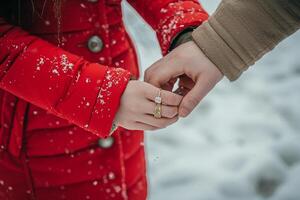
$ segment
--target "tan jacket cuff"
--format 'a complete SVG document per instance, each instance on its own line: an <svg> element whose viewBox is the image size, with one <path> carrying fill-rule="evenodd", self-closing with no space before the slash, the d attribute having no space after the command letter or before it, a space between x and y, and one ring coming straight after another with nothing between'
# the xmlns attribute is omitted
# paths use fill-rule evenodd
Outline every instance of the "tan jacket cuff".
<svg viewBox="0 0 300 200"><path fill-rule="evenodd" d="M193 39L211 61L231 80L235 80L240 76L242 72L246 70L264 55L275 47L282 40L293 33L300 28L300 4L299 0L291 0L287 1L279 0L223 0L214 14L204 23L194 31L192 35Z"/></svg>
<svg viewBox="0 0 300 200"><path fill-rule="evenodd" d="M205 22L195 30L192 35L194 41L199 47L202 51L219 69L229 80L233 81L237 79L242 73L247 66L245 62L236 54L214 30L210 25L209 22Z"/></svg>

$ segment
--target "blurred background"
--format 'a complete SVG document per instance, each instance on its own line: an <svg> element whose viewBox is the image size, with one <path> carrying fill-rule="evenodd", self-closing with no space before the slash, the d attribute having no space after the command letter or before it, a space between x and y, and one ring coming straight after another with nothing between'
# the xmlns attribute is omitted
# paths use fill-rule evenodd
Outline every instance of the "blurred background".
<svg viewBox="0 0 300 200"><path fill-rule="evenodd" d="M206 98L188 118L182 119L176 124L164 130L146 133L146 142L148 162L149 194L149 200L266 200L300 200L300 87L300 33L297 33L283 42L271 53L267 55L247 72L237 81L232 83L224 79ZM161 56L158 44L154 33L136 13L125 2L123 6L126 25L138 50L140 63L142 67L141 73ZM202 4L210 14L217 8L220 0L201 0Z"/></svg>

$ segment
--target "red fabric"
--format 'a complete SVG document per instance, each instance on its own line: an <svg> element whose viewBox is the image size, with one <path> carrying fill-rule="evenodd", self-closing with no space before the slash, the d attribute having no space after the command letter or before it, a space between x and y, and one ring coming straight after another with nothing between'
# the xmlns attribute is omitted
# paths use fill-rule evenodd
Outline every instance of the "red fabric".
<svg viewBox="0 0 300 200"><path fill-rule="evenodd" d="M61 9L52 1L36 0L33 7L30 1L21 1L20 20L12 20L12 23L7 23L8 19L0 19L0 120L1 124L0 137L0 199L11 199L16 200L29 198L41 200L54 199L120 199L141 200L146 198L147 190L143 141L143 131L130 131L120 128L113 134L114 144L108 149L98 147L98 139L108 137L113 120L118 108L121 96L129 80L130 75L137 77L139 75L135 51L123 25L120 0L100 0L96 3L80 0L64 0ZM187 27L200 25L208 17L196 0L129 0L129 2L152 27L156 31L163 53L166 54L172 40L179 32ZM87 42L95 34L103 40L104 48L98 53L92 53L87 47ZM15 21L20 21L20 28L12 25ZM57 15L56 9L61 10L61 16Z"/></svg>
<svg viewBox="0 0 300 200"><path fill-rule="evenodd" d="M157 35L162 51L164 55L167 53L171 43L175 36L181 31L188 27L195 26L199 26L203 21L207 19L208 15L205 10L201 6L198 0L128 0L128 1L152 27L156 31Z"/></svg>
<svg viewBox="0 0 300 200"><path fill-rule="evenodd" d="M118 106L120 97L125 88L130 76L129 72L119 68L109 68L103 65L88 62L81 58L40 39L32 36L18 28L14 28L9 31L7 27L1 28L0 31L4 33L7 32L0 40L1 59L2 63L0 72L2 77L0 84L1 88L27 101L59 116L68 120L68 121L102 137L108 136L114 116ZM109 98L101 99L99 96L102 90L111 90ZM107 77L110 76L111 88L107 88ZM106 106L101 106L101 100L106 101ZM94 120L99 120L100 117L103 123L95 123Z"/></svg>

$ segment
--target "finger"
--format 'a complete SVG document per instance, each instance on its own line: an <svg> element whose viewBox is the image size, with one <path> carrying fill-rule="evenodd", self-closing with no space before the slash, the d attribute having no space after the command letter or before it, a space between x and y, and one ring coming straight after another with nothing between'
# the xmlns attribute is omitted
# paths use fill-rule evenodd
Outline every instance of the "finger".
<svg viewBox="0 0 300 200"><path fill-rule="evenodd" d="M144 80L149 83L158 87L162 87L161 86L166 84L167 83L171 80L179 76L184 73L183 69L180 65L175 63L174 59L171 59L167 56L163 58L156 62L145 71Z"/></svg>
<svg viewBox="0 0 300 200"><path fill-rule="evenodd" d="M159 128L164 128L174 123L178 120L178 118L177 116L173 118L170 119L166 118L159 118L159 119L154 117L153 115L148 115L146 114L142 116L138 121L138 122L150 125L151 126Z"/></svg>
<svg viewBox="0 0 300 200"><path fill-rule="evenodd" d="M182 101L179 108L179 116L181 117L185 117L191 113L192 111L206 95L212 88L215 85L208 83L210 82L205 79L200 77L193 88L186 94L182 100Z"/></svg>
<svg viewBox="0 0 300 200"><path fill-rule="evenodd" d="M178 115L178 107L172 106L161 105L162 107L161 109L162 117L169 118L173 118ZM146 110L145 114L148 114L153 115L156 105L154 102L149 102L151 101L147 102L144 106Z"/></svg>
<svg viewBox="0 0 300 200"><path fill-rule="evenodd" d="M171 92L169 91L164 90L160 90L160 89L153 86L149 84L145 90L145 92L146 98L154 102L155 101L155 97L159 96L159 94L161 95L162 103L162 104L172 106L178 106L180 103L182 99L182 96L179 95Z"/></svg>
<svg viewBox="0 0 300 200"><path fill-rule="evenodd" d="M151 131L156 130L159 128L150 125L148 124L143 123L139 122L134 122L133 127L135 128L131 130L138 130Z"/></svg>
<svg viewBox="0 0 300 200"><path fill-rule="evenodd" d="M169 91L163 90L161 92L162 104L172 106L178 106L181 102L183 97L182 96Z"/></svg>

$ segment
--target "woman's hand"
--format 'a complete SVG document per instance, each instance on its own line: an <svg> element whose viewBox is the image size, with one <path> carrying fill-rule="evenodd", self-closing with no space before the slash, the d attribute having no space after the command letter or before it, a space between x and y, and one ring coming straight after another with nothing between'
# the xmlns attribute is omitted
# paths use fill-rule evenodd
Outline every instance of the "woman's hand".
<svg viewBox="0 0 300 200"><path fill-rule="evenodd" d="M182 96L175 94L171 92L162 90L161 92L162 106L162 117L158 119L153 116L154 111L156 105L154 101L155 97L158 96L160 89L149 84L141 81L130 81L127 86L122 96L120 106L115 118L115 124L124 128L131 130L153 130L157 129L164 128L172 124L178 120L178 107L182 99Z"/></svg>

